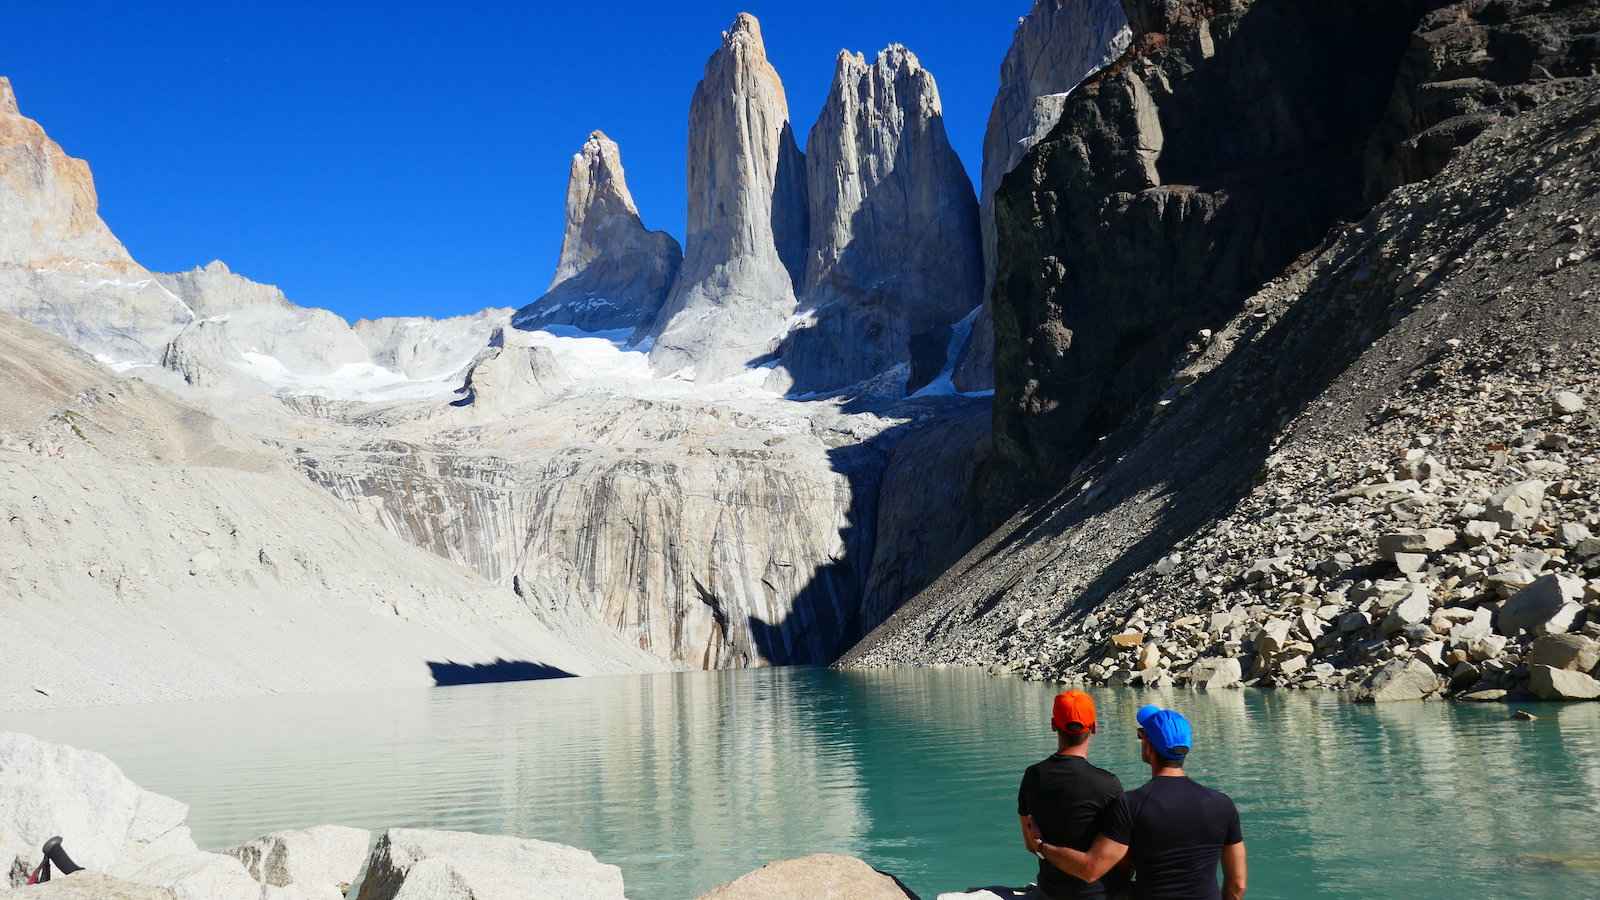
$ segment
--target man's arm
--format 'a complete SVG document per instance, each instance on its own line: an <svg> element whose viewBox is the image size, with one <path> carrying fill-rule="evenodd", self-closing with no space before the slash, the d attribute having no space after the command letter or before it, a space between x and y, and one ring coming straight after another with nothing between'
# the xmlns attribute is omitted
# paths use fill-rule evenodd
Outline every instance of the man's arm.
<svg viewBox="0 0 1600 900"><path fill-rule="evenodd" d="M1224 876L1224 888L1223 895L1226 900L1243 900L1247 886L1247 864L1245 844L1241 841L1224 846L1222 853L1222 864Z"/></svg>
<svg viewBox="0 0 1600 900"><path fill-rule="evenodd" d="M1126 857L1128 845L1120 843L1104 835L1099 835L1087 853L1069 848L1059 847L1041 842L1040 851L1054 867L1087 883L1098 881Z"/></svg>
<svg viewBox="0 0 1600 900"><path fill-rule="evenodd" d="M1030 853L1036 853L1041 839L1038 829L1030 815L1022 815L1019 817L1024 847Z"/></svg>

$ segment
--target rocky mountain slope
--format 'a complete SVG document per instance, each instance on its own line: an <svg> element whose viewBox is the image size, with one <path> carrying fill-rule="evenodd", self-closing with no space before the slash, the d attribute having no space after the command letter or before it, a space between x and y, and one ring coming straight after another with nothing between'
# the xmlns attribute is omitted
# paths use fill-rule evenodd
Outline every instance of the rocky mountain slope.
<svg viewBox="0 0 1600 900"><path fill-rule="evenodd" d="M373 528L294 470L281 454L145 381L120 378L63 342L9 315L0 315L0 628L8 637L0 662L0 705L12 708L432 683L427 661L488 662L500 657L537 662L575 673L661 668L662 661L620 641L549 582L524 581L519 595Z"/></svg>
<svg viewBox="0 0 1600 900"><path fill-rule="evenodd" d="M566 199L566 222L561 253L550 287L544 295L517 313L516 326L531 330L553 325L569 325L587 331L626 329L640 336L655 321L682 263L682 252L676 240L664 232L646 230L627 185L617 144L597 130L573 158Z"/></svg>
<svg viewBox="0 0 1600 900"><path fill-rule="evenodd" d="M1123 55L1131 38L1121 0L1036 0L1028 14L1021 19L1000 69L1000 87L990 111L984 138L979 195L984 279L981 295L984 310L977 317L955 373L955 385L962 390L982 390L994 387L993 324L989 301L995 282L998 248L994 217L994 197L1003 179L1058 122L1068 93L1084 78Z"/></svg>
<svg viewBox="0 0 1600 900"><path fill-rule="evenodd" d="M1595 286L1600 97L1595 55L1600 13L1592 4L1471 2L1298 7L1235 3L1127 3L1136 51L1071 95L1061 123L1006 182L999 201L1001 234L997 439L1018 468L1061 485L991 536L848 655L850 665L954 662L999 665L1036 676L1122 681L1352 686L1370 700L1408 699L1451 689L1486 700L1514 691L1555 698L1600 695L1591 677L1600 622L1593 405L1598 363ZM1336 48L1377 56L1343 87L1345 111L1323 104L1308 47ZM1219 133L1218 118L1286 115L1312 119ZM1085 256L1074 245L1089 230L1101 236L1101 253ZM1272 86L1281 102L1263 103L1244 83Z"/></svg>

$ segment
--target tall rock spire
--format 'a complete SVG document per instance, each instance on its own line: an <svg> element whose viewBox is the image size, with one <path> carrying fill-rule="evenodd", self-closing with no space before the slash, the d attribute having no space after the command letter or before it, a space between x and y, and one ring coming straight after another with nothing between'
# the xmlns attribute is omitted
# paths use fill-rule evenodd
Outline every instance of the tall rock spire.
<svg viewBox="0 0 1600 900"><path fill-rule="evenodd" d="M839 53L833 85L807 144L811 229L799 325L785 340L781 358L797 390L811 391L851 385L901 363L913 362L913 390L937 372L944 359L950 326L973 308L980 298L982 270L977 201L968 176L946 135L939 92L932 74L902 45L890 45L870 63L862 54Z"/></svg>
<svg viewBox="0 0 1600 900"><path fill-rule="evenodd" d="M672 292L656 323L651 363L660 373L691 372L697 380L714 380L737 372L752 361L771 355L795 305L795 283L800 279L808 229L804 165L789 122L787 100L777 72L768 61L758 21L742 12L722 37L722 45L711 57L691 102L688 157L688 219L685 259Z"/></svg>
<svg viewBox="0 0 1600 900"><path fill-rule="evenodd" d="M668 233L646 230L627 186L618 145L600 131L594 131L572 161L566 199L564 239L557 267L546 294L516 314L515 325L531 329L556 324L572 325L586 330L641 329L654 322L682 262L681 247Z"/></svg>
<svg viewBox="0 0 1600 900"><path fill-rule="evenodd" d="M1131 43L1131 33L1122 0L1035 0L1032 10L1020 21L1000 70L1000 87L987 122L980 190L981 219L985 268L982 294L985 307L977 321L955 377L956 385L966 391L993 387L993 329L988 307L995 280L997 244L994 220L994 196L1002 180L1034 145L1044 138L1060 119L1066 96L1080 81L1121 55Z"/></svg>

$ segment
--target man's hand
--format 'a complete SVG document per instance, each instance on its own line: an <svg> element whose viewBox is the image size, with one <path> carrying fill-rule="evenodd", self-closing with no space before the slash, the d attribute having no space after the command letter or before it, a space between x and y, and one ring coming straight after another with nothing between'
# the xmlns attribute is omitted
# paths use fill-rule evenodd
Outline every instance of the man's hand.
<svg viewBox="0 0 1600 900"><path fill-rule="evenodd" d="M1025 848L1029 853L1038 855L1043 842L1039 831L1031 816L1021 816L1021 828Z"/></svg>

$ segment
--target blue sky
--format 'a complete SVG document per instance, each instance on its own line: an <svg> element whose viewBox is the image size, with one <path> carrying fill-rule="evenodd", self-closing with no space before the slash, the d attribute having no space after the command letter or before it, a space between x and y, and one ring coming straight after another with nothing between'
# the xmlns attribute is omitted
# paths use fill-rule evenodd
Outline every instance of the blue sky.
<svg viewBox="0 0 1600 900"><path fill-rule="evenodd" d="M1012 31L1030 0L838 0L659 3L614 0L537 8L526 4L461 6L18 2L6 4L0 44L0 74L11 76L24 114L37 119L70 154L88 159L95 174L103 216L140 262L157 271L181 270L219 258L250 277L279 285L298 303L330 308L352 319L380 315L447 315L525 303L543 292L559 251L564 189L571 156L595 127L619 141L630 184L647 225L683 236L686 118L690 96L721 31L742 8L761 18L770 56L784 80L798 134L806 134L826 95L838 49L874 52L893 40L910 46L939 80L950 137L976 183L983 130Z"/></svg>

